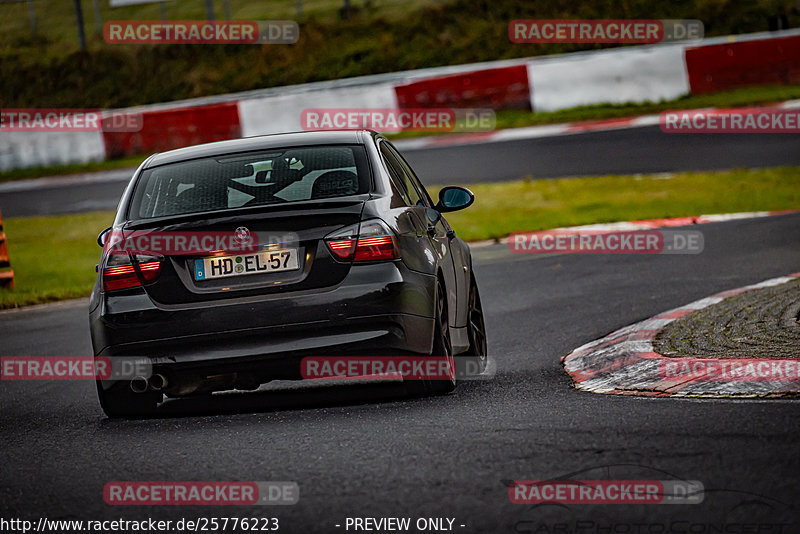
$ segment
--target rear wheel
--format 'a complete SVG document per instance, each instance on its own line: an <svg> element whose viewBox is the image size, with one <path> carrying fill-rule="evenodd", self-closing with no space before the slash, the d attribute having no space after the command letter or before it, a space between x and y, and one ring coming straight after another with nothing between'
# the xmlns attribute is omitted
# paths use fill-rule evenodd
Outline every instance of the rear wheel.
<svg viewBox="0 0 800 534"><path fill-rule="evenodd" d="M473 275L471 279L468 306L468 330L469 348L464 354L457 357L457 377L471 377L482 373L486 368L488 360L487 341L483 311L477 284Z"/></svg>
<svg viewBox="0 0 800 534"><path fill-rule="evenodd" d="M452 358L452 348L449 329L448 311L446 295L443 285L439 282L436 289L437 297L433 344L431 356L439 359ZM406 383L406 390L410 393L416 395L443 394L453 391L456 386L455 374L449 380L411 380Z"/></svg>
<svg viewBox="0 0 800 534"><path fill-rule="evenodd" d="M105 391L98 380L96 383L99 401L104 413L110 418L127 417L141 417L153 414L156 410L158 404L163 398L163 394L156 392L150 392L136 393L131 390L129 382L125 381L118 381Z"/></svg>

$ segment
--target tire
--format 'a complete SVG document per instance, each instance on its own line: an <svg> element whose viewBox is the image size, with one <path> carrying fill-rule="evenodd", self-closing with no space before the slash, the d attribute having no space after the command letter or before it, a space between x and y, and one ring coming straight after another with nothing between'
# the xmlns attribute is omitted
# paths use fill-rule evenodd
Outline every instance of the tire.
<svg viewBox="0 0 800 534"><path fill-rule="evenodd" d="M457 376L461 378L468 378L484 372L488 362L488 355L486 331L481 301L477 284L472 275L468 301L468 336L470 344L466 352L456 357Z"/></svg>
<svg viewBox="0 0 800 534"><path fill-rule="evenodd" d="M444 286L438 281L436 288L436 295L437 301L436 306L433 342L431 356L442 358L452 358L452 347L450 338L447 302ZM411 380L406 383L406 391L413 395L421 396L435 394L445 394L453 391L456 386L456 380L454 375L450 380Z"/></svg>
<svg viewBox="0 0 800 534"><path fill-rule="evenodd" d="M101 386L100 381L96 381L98 397L103 412L110 418L129 417L144 417L154 414L158 404L164 398L161 393L154 392L134 393L127 381L116 381L109 389L105 390Z"/></svg>

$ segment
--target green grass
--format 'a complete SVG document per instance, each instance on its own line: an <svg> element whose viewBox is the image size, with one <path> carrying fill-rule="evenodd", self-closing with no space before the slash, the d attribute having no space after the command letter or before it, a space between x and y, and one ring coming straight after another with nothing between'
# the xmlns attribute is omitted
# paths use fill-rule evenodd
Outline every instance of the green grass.
<svg viewBox="0 0 800 534"><path fill-rule="evenodd" d="M722 172L699 172L653 175L592 177L470 185L476 196L475 204L465 211L448 214L448 219L462 238L470 241L502 237L513 231L542 229L600 222L764 210L800 209L800 167L753 170L737 170ZM113 212L100 212L91 214L5 219L5 228L8 238L11 261L16 275L16 291L0 289L0 308L9 308L88 295L96 277L94 267L101 252L95 240L98 233L112 222Z"/></svg>
<svg viewBox="0 0 800 534"><path fill-rule="evenodd" d="M7 236L11 265L15 273L15 290L0 289L0 308L9 308L52 301L88 296L96 278L94 266L99 259L101 250L96 241L97 234L113 222L113 211L86 214L59 216L4 219L4 230Z"/></svg>
<svg viewBox="0 0 800 534"><path fill-rule="evenodd" d="M551 180L529 180L492 184L467 185L475 194L475 203L468 209L446 216L462 238L469 241L500 238L514 231L537 230L567 226L628 220L767 210L800 209L800 167L787 167L755 170L736 170L721 172L693 172L657 175L588 177Z"/></svg>

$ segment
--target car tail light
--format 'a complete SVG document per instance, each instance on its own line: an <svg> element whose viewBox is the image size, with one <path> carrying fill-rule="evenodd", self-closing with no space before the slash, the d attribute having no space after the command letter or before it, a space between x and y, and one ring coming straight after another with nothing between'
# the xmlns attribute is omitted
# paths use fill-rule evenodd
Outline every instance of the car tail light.
<svg viewBox="0 0 800 534"><path fill-rule="evenodd" d="M355 249L356 248L357 238L338 240L331 241L327 241L328 246L336 258L342 260L348 260L353 258Z"/></svg>
<svg viewBox="0 0 800 534"><path fill-rule="evenodd" d="M157 257L151 256L134 256L132 261L130 256L122 254L111 254L102 273L103 287L105 291L111 291L135 287L155 281L159 277L162 260Z"/></svg>
<svg viewBox="0 0 800 534"><path fill-rule="evenodd" d="M393 236L378 236L365 238L359 237L356 247L354 261L376 261L397 259L398 257Z"/></svg>
<svg viewBox="0 0 800 534"><path fill-rule="evenodd" d="M370 220L362 223L359 228L357 224L338 231L326 237L326 242L334 257L341 261L353 261L357 262L394 260L399 258L395 237L391 230L381 220Z"/></svg>

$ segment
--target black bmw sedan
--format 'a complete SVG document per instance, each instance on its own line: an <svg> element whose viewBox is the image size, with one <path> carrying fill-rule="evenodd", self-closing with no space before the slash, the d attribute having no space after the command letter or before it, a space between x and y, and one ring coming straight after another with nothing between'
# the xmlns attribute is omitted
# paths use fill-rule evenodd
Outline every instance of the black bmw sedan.
<svg viewBox="0 0 800 534"><path fill-rule="evenodd" d="M90 302L90 326L95 358L145 357L152 367L148 376L96 381L100 404L109 417L151 414L163 399L237 389L252 390L271 380L303 378L302 362L309 357L336 355L380 357L408 356L449 359L457 370L445 377L415 377L406 384L413 394L451 392L459 378L485 370L487 349L483 315L469 249L445 220L444 213L468 207L475 200L469 189L445 186L435 204L407 162L388 140L372 131L330 131L282 134L205 144L153 155L141 165L123 193L113 225L98 236L103 252Z"/></svg>

